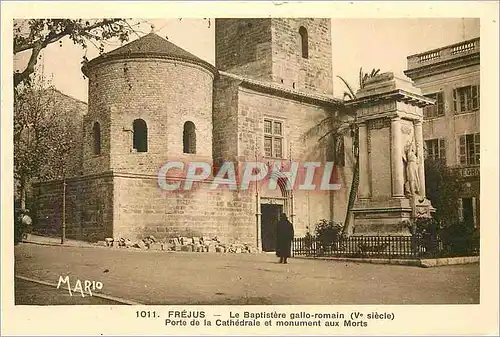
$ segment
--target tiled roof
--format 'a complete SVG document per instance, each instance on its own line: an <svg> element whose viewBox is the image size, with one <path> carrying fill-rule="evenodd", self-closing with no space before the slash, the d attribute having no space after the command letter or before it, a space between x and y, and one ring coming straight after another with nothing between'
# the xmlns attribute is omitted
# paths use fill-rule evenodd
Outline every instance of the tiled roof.
<svg viewBox="0 0 500 337"><path fill-rule="evenodd" d="M112 51L103 54L89 62L84 68L89 67L110 60L147 57L180 60L200 65L206 68L215 74L217 71L212 65L161 37L154 33L150 33L138 39Z"/></svg>
<svg viewBox="0 0 500 337"><path fill-rule="evenodd" d="M342 105L342 100L335 98L331 96L324 95L301 91L294 89L290 89L275 83L260 81L242 76L222 71L219 71L220 75L229 77L234 79L240 81L242 85L250 88L275 94L279 96L286 97L301 101L312 101L317 103L321 102L323 104L334 106Z"/></svg>

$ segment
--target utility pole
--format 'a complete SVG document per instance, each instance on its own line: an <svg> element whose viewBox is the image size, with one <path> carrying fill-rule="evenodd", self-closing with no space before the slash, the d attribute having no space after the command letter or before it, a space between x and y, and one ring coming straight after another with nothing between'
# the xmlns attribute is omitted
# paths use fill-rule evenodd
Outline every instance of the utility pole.
<svg viewBox="0 0 500 337"><path fill-rule="evenodd" d="M67 187L66 178L66 155L67 151L65 149L63 152L63 159L61 163L62 165L63 196L62 205L62 216L61 245L65 243L66 237L66 185Z"/></svg>
<svg viewBox="0 0 500 337"><path fill-rule="evenodd" d="M66 235L66 184L67 186L66 181L64 176L63 179L63 192L62 211L62 225L61 240L61 244L63 244L65 243Z"/></svg>

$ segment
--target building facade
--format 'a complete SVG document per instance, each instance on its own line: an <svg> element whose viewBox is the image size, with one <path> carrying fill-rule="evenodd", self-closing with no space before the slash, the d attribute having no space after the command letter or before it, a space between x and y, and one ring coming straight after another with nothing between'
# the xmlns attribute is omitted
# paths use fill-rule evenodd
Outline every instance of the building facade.
<svg viewBox="0 0 500 337"><path fill-rule="evenodd" d="M90 61L81 69L89 79L89 104L82 131L84 142L81 174L66 180L65 194L62 181L51 181L38 184L37 191L39 227L56 234L62 221L62 205L65 198L65 216L68 237L98 239L108 237L137 239L148 235L163 238L183 235L206 237L217 236L228 243L237 241L255 245L266 252L274 250L274 225L283 212L294 222L296 236L302 236L321 219L344 221L351 178L352 156L348 156L349 138L344 139L346 150L337 164L334 180L343 186L340 191L297 190L292 192L284 188L283 177L276 177L278 186L273 190L253 183L247 191L210 188L210 182L223 164L229 162L238 167L243 163L257 162L284 167L295 162L325 162L332 151L317 141L321 135L311 135L310 130L336 110L339 101L332 97L332 71L330 19L299 19L267 18L263 19L217 19L215 23L216 45L216 63L215 67L153 33ZM171 161L208 163L216 170L192 190L165 191L160 188L158 175L163 165ZM193 184L175 176L166 176L183 184Z"/></svg>
<svg viewBox="0 0 500 337"><path fill-rule="evenodd" d="M472 223L479 229L480 193L480 38L473 39L414 55L408 56L408 68L405 72L423 92L427 96L436 100L436 105L424 108L424 122L423 129L427 158L434 160L441 160L458 172L462 181L462 185L457 211L460 219Z"/></svg>

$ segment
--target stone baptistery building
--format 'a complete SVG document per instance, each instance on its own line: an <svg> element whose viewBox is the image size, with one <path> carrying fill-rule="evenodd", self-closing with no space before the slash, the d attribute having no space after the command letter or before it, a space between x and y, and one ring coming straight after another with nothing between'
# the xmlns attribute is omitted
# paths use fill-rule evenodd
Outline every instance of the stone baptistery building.
<svg viewBox="0 0 500 337"><path fill-rule="evenodd" d="M318 141L321 135L310 132L317 124L336 111L340 102L333 98L333 88L331 26L329 19L299 19L266 18L262 19L216 19L215 24L216 67L153 33L89 61L81 70L89 79L88 111L83 120L83 159L80 174L62 181L51 181L38 184L36 189L38 226L54 233L61 229L63 197L67 237L101 239L108 237L137 239L151 234L159 238L179 236L218 236L222 241L253 244L266 252L274 249L274 225L282 211L294 222L295 236L302 236L321 219L344 221L353 167L350 136L332 147ZM286 164L293 162L324 162L335 160L334 181L342 186L340 190L326 191L300 189L286 190L281 183L275 190L253 184L245 191L226 188L210 189L212 174L189 190L166 191L160 188L158 176L160 169L168 162L204 162L216 168L227 162L237 163L253 162ZM398 219L409 215L398 209ZM385 155L390 161L390 148Z"/></svg>

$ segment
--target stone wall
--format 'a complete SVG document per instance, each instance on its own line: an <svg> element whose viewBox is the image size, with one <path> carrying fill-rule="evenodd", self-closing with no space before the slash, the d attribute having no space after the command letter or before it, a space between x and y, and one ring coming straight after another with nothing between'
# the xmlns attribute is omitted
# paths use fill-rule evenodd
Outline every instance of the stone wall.
<svg viewBox="0 0 500 337"><path fill-rule="evenodd" d="M295 18L272 18L273 50L273 81L277 83L283 83L286 87L293 88L304 91L310 91L325 94L333 94L332 63L331 28L330 19L310 18L311 19ZM301 26L306 28L308 36L308 58L302 58L301 39L299 31Z"/></svg>
<svg viewBox="0 0 500 337"><path fill-rule="evenodd" d="M271 37L271 19L267 18L252 19L250 18L241 18L237 19L215 19L215 27L216 67L221 70L259 80L272 81L272 60Z"/></svg>
<svg viewBox="0 0 500 337"><path fill-rule="evenodd" d="M221 75L214 83L213 120L213 159L215 165L220 165L224 161L231 161L236 162L238 154L237 146L238 142L238 133L237 129L238 117L238 87L239 81L226 76Z"/></svg>
<svg viewBox="0 0 500 337"><path fill-rule="evenodd" d="M95 66L90 73L89 90L90 110L86 125L87 145L85 155L85 173L109 169L117 171L155 174L167 160L180 160L184 161L199 160L212 162L212 96L213 74L203 67L178 61L154 59L118 61ZM148 143L148 152L133 152L133 123L134 119L142 119L147 123ZM186 121L194 122L196 129L196 154L183 154L183 128ZM92 140L91 131L94 120L101 120L101 135L102 151L100 157L92 154Z"/></svg>
<svg viewBox="0 0 500 337"><path fill-rule="evenodd" d="M312 19L296 18L251 19L216 19L215 26L216 56L216 66L221 70L253 79L277 83L288 88L333 95L332 68L331 31L330 19L310 18ZM307 29L309 57L303 59L299 29L302 25Z"/></svg>
<svg viewBox="0 0 500 337"><path fill-rule="evenodd" d="M97 175L68 179L66 181L66 238L89 240L101 240L113 234L113 188L112 175L107 173ZM53 181L35 184L34 189L36 203L33 210L35 215L34 232L46 235L61 235L63 207L63 180Z"/></svg>
<svg viewBox="0 0 500 337"><path fill-rule="evenodd" d="M256 160L265 162L275 160L265 157L263 148L264 138L264 118L269 118L283 122L284 137L283 142L283 152L285 161L291 159L300 163L309 162L325 162L327 157L327 149L317 141L320 136L308 135L309 131L328 115L328 107L303 102L240 87L238 98L238 159L250 161ZM298 191L294 194L295 214L294 223L298 237L304 235L308 225L312 230L319 219L335 219L343 222L345 214L344 204L349 192L348 185L343 185L340 191ZM339 182L351 184L350 167L338 169ZM272 196L272 192L264 189L261 196L266 197L267 192ZM337 199L340 206L331 203ZM346 146L345 152L349 154L350 148ZM351 158L347 158L346 164L351 163ZM336 198L331 196L335 195L340 194Z"/></svg>
<svg viewBox="0 0 500 337"><path fill-rule="evenodd" d="M109 173L67 180L66 193L66 238L89 240L102 240L107 237L137 239L152 235L159 240L171 237L181 236L218 237L223 242L231 243L236 242L256 244L255 192L251 190L239 193L223 189L210 189L209 183L194 184L192 191L164 191L158 188L157 176L119 173ZM63 188L62 181L53 181L36 185L35 229L36 233L59 236L61 233Z"/></svg>
<svg viewBox="0 0 500 337"><path fill-rule="evenodd" d="M217 235L224 242L241 242L255 244L256 240L255 195L251 190L240 193L222 189L211 190L208 183L198 183L189 191L164 191L158 188L156 177L152 177L124 174L117 174L114 181L115 207L114 237L137 238L153 235L158 239L179 236L203 236L210 237Z"/></svg>

